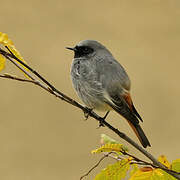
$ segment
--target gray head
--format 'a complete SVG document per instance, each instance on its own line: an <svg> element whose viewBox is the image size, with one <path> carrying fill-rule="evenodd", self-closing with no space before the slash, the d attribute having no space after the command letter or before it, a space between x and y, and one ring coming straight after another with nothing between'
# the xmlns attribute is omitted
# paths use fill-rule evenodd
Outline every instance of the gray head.
<svg viewBox="0 0 180 180"><path fill-rule="evenodd" d="M73 48L66 47L67 49L75 51L74 52L74 58L85 57L91 57L97 54L98 54L103 51L103 52L108 54L111 55L111 53L107 50L105 46L104 46L98 42L94 40L85 40L81 41Z"/></svg>

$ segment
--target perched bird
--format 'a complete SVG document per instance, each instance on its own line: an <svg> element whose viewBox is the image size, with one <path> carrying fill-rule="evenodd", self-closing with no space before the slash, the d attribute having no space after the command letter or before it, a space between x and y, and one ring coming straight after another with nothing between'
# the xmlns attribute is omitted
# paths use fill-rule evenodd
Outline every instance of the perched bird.
<svg viewBox="0 0 180 180"><path fill-rule="evenodd" d="M140 125L139 124L139 120L143 121L134 106L130 94L130 81L128 75L124 69L107 48L98 42L94 40L84 40L80 42L73 48L67 47L67 49L74 51L74 57L71 68L71 76L74 87L78 95L85 105L89 108L97 110L107 111L107 115L111 109L124 117L132 128L143 146L145 148L150 145L150 144Z"/></svg>

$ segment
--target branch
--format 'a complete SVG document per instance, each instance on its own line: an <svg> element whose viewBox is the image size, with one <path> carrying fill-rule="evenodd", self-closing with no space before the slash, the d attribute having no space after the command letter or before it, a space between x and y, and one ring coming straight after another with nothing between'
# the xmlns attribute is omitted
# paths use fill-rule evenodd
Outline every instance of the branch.
<svg viewBox="0 0 180 180"><path fill-rule="evenodd" d="M180 176L178 173L170 172L169 171L164 165L157 161L157 159L143 148L135 142L129 137L124 133L120 131L116 128L114 127L106 121L101 117L95 113L95 112L88 108L83 106L74 100L58 90L50 83L44 78L36 71L26 64L19 59L10 51L8 47L6 47L9 51L10 53L7 52L0 48L0 54L2 54L5 58L9 60L19 68L19 65L20 67L21 71L23 69L23 73L24 71L28 77L29 76L31 79L32 80L24 80L20 78L15 77L10 75L9 77L6 75L1 75L2 78L7 78L20 81L23 82L27 82L35 84L39 86L57 97L62 100L80 109L85 113L92 117L98 121L103 125L107 127L120 137L126 141L138 150L143 154L149 159L153 162L153 164L159 167L160 168L164 168L165 171L170 174L176 178L180 180ZM42 83L38 80L33 78L29 73L20 66L16 61L17 61L22 65L25 67L42 81L44 83Z"/></svg>
<svg viewBox="0 0 180 180"><path fill-rule="evenodd" d="M124 159L125 158L121 158L121 156L116 152L110 151L112 152L104 153L103 152L104 156L88 171L85 175L81 176L80 180L81 180L85 177L89 175L93 170L99 166L100 162L104 160L107 157L109 157L117 161L120 161ZM154 164L147 162L138 158L133 155L130 154L125 151L119 151L124 155L126 155L133 158L133 160L131 160L130 164L136 164L146 166L144 165L148 166L146 165L153 167L151 168L156 168L156 169L160 167L154 165ZM168 169L163 168L159 168L165 171ZM171 172L178 173L174 171L169 169L169 171L173 171ZM178 174L180 174L179 172Z"/></svg>
<svg viewBox="0 0 180 180"><path fill-rule="evenodd" d="M177 172L170 169L166 169L168 168L166 166L162 167L158 167L158 166L148 162L140 159L136 157L133 155L132 155L125 151L121 151L122 154L127 155L130 157L132 157L135 162L135 164L142 163L139 165L148 165L152 167L157 169L158 168L159 168L167 172L168 170L171 174L172 173L179 175L180 175L180 173Z"/></svg>
<svg viewBox="0 0 180 180"><path fill-rule="evenodd" d="M81 180L85 177L89 175L96 167L98 167L101 162L113 152L109 152L109 153L105 155L92 167L87 173L80 177L80 180Z"/></svg>

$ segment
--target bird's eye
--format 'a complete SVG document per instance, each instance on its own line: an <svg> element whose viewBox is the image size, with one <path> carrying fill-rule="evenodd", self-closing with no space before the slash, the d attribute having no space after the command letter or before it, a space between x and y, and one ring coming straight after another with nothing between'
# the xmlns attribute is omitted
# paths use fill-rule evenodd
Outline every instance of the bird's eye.
<svg viewBox="0 0 180 180"><path fill-rule="evenodd" d="M93 49L89 47L85 46L81 48L83 49L82 50L84 54L89 54L93 52Z"/></svg>
<svg viewBox="0 0 180 180"><path fill-rule="evenodd" d="M84 52L88 52L89 50L89 48L88 47L84 47Z"/></svg>

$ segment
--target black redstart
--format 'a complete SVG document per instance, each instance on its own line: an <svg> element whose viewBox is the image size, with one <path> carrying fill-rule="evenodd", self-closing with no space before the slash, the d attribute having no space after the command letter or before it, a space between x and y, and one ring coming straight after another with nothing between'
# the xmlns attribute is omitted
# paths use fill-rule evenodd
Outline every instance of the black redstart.
<svg viewBox="0 0 180 180"><path fill-rule="evenodd" d="M78 95L86 106L89 108L97 110L106 111L114 110L125 118L134 131L144 148L151 145L150 144L140 125L139 124L139 120L143 121L140 116L136 110L131 99L130 92L130 81L128 76L124 69L116 59L113 56L109 50L104 46L98 42L94 40L84 40L79 43L73 48L66 48L74 51L74 58L72 63L71 72L71 76L74 87Z"/></svg>

